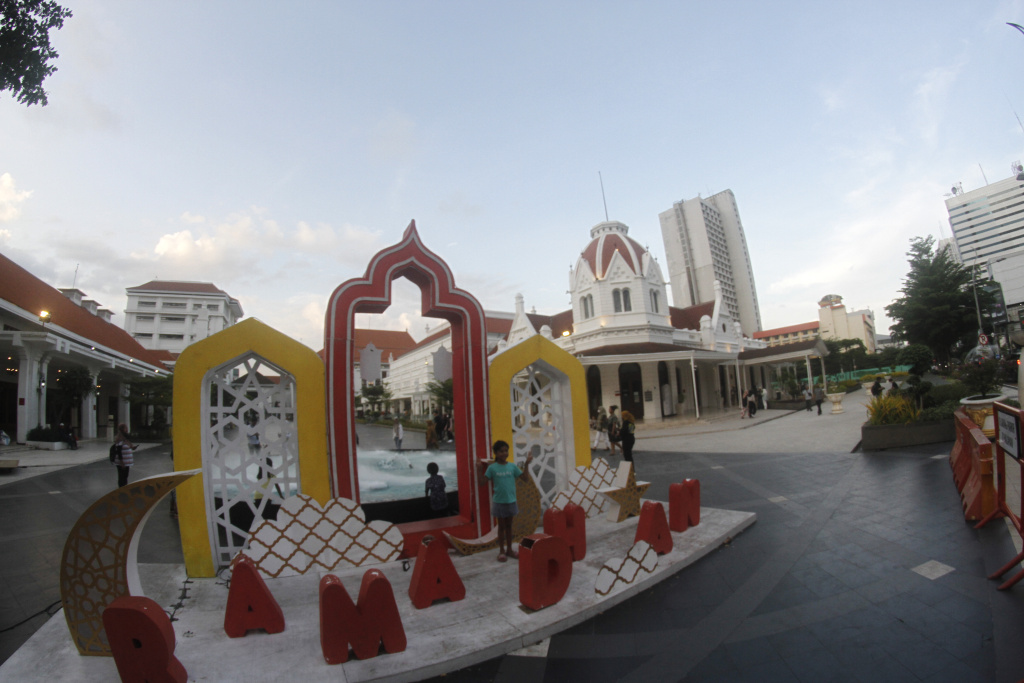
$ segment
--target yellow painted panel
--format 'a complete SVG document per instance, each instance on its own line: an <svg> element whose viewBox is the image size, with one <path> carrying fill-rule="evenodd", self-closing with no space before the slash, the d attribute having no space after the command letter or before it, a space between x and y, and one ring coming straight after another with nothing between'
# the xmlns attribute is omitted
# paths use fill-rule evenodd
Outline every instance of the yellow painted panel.
<svg viewBox="0 0 1024 683"><path fill-rule="evenodd" d="M489 391L492 439L512 443L512 416L510 384L515 374L537 361L542 361L566 375L570 386L571 410L571 426L576 466L591 466L591 455L585 372L579 360L544 337L536 335L509 348L496 356L489 368Z"/></svg>
<svg viewBox="0 0 1024 683"><path fill-rule="evenodd" d="M325 369L320 357L310 348L257 320L250 318L189 346L182 352L175 366L173 404L173 442L175 471L202 469L202 404L210 399L202 381L209 371L252 354L277 366L294 377L296 390L296 422L302 491L324 506L331 498L325 400ZM177 495L180 531L187 572L192 577L213 577L216 572L212 554L210 522L205 508L203 475L199 475L179 486Z"/></svg>

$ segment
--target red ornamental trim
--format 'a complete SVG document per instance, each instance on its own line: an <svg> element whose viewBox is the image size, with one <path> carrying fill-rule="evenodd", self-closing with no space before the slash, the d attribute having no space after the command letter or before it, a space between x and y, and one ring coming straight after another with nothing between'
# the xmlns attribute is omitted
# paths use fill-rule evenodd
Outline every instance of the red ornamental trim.
<svg viewBox="0 0 1024 683"><path fill-rule="evenodd" d="M337 287L329 299L325 322L325 349L328 401L328 425L334 495L359 502L356 446L353 404L354 330L355 313L381 313L391 305L391 282L403 276L421 288L421 315L447 320L451 324L452 365L455 407L454 425L461 511L473 511L478 534L484 534L490 527L490 515L482 506L474 460L488 456L490 448L488 415L486 326L483 308L473 296L455 286L452 272L443 260L424 246L412 221L397 244L382 250L372 258L363 277L349 280Z"/></svg>

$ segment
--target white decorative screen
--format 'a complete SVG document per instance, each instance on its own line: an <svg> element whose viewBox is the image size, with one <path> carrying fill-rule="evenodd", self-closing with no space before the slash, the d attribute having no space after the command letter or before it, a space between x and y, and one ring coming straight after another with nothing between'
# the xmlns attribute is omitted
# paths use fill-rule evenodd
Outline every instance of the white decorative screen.
<svg viewBox="0 0 1024 683"><path fill-rule="evenodd" d="M567 423L564 418L567 407L564 400L569 394L569 389L562 373L552 370L545 363L536 363L515 374L511 384L514 460L520 467L530 453L534 459L530 468L541 494L542 509L550 508L558 493L567 487L568 479L566 440L572 440L572 434L565 431Z"/></svg>
<svg viewBox="0 0 1024 683"><path fill-rule="evenodd" d="M212 523L211 538L215 551L214 560L218 567L227 566L246 541L250 527L255 527L268 511L268 505L279 506L285 498L301 492L298 462L294 378L256 355L251 354L209 372L203 383L205 396L203 422L203 469L207 511Z"/></svg>

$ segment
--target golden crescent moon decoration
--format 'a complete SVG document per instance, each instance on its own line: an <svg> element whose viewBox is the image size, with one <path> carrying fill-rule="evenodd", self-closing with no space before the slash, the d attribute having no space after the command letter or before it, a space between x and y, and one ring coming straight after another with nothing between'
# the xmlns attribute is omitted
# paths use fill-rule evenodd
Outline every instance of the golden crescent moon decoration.
<svg viewBox="0 0 1024 683"><path fill-rule="evenodd" d="M196 469L145 478L106 494L93 503L79 518L69 534L64 547L60 572L61 599L65 616L72 639L81 655L112 656L102 621L103 610L117 598L126 595L143 596L137 565L138 533L159 501L173 489L202 470Z"/></svg>

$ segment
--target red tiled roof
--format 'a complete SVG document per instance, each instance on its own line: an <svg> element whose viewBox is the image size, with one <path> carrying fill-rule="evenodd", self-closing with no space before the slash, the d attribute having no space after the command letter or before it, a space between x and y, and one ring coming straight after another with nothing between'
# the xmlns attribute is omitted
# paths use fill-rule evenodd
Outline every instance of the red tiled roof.
<svg viewBox="0 0 1024 683"><path fill-rule="evenodd" d="M684 308L669 307L670 317L672 327L676 329L700 330L700 319L704 316L712 317L714 312L714 302L711 301Z"/></svg>
<svg viewBox="0 0 1024 683"><path fill-rule="evenodd" d="M142 285L126 288L130 291L140 290L145 291L175 292L213 294L220 294L228 296L226 293L211 283L203 282L179 281L153 280Z"/></svg>
<svg viewBox="0 0 1024 683"><path fill-rule="evenodd" d="M146 349L120 327L106 321L72 302L58 290L39 279L0 253L0 298L32 313L44 310L51 312L51 324L72 332L96 344L158 367L164 367L162 354Z"/></svg>
<svg viewBox="0 0 1024 683"><path fill-rule="evenodd" d="M762 339L784 334L790 334L795 332L799 332L815 330L819 329L819 321L805 323L756 332L752 335L754 339Z"/></svg>
<svg viewBox="0 0 1024 683"><path fill-rule="evenodd" d="M573 314L571 309L558 313L551 316L531 313L526 315L535 329L539 332L543 325L548 325L551 329L553 338L562 337L564 332L572 332L573 324Z"/></svg>
<svg viewBox="0 0 1024 683"><path fill-rule="evenodd" d="M397 358L418 345L407 331L366 329L356 328L353 334L353 341L356 361L358 362L361 350L371 343L381 351L381 362L388 362L389 357L393 354ZM317 352L321 359L325 359L325 351L322 349Z"/></svg>
<svg viewBox="0 0 1024 683"><path fill-rule="evenodd" d="M617 250L634 273L640 273L641 264L635 260L642 257L646 250L636 241L625 235L613 232L599 235L590 242L581 254L581 258L587 261L596 279L603 279L614 254Z"/></svg>
<svg viewBox="0 0 1024 683"><path fill-rule="evenodd" d="M610 345L587 350L579 353L584 357L591 356L626 355L633 355L655 353L677 352L700 351L692 347L660 343L646 342L641 343Z"/></svg>

